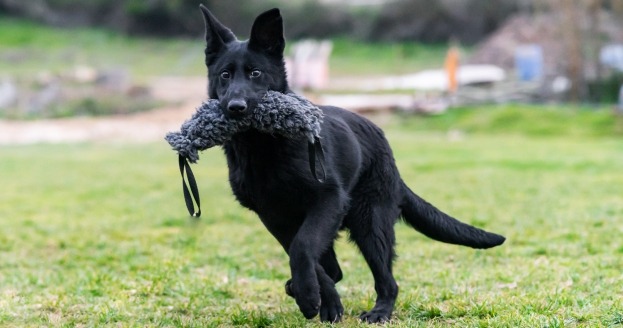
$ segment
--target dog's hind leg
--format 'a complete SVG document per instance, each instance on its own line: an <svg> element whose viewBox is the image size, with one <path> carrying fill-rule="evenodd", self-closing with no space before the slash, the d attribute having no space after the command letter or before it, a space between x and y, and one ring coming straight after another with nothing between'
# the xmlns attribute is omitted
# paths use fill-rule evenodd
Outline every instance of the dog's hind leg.
<svg viewBox="0 0 623 328"><path fill-rule="evenodd" d="M395 238L393 226L395 219L399 213L398 209L388 209L377 206L371 202L360 202L361 208L353 210L346 219L352 222L348 226L350 230L350 237L357 245L370 268L374 278L377 297L374 308L360 316L361 320L371 323L382 323L390 319L398 292L398 288L392 273L392 263L395 256L394 249Z"/></svg>

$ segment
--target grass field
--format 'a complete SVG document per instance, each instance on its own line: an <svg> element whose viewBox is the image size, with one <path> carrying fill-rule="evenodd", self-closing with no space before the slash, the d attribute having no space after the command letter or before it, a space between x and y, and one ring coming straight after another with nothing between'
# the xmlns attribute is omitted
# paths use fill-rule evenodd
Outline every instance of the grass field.
<svg viewBox="0 0 623 328"><path fill-rule="evenodd" d="M287 257L253 214L237 205L228 188L225 161L219 149L205 151L195 169L202 195L204 215L199 221L188 218L183 203L175 156L163 142L144 145L101 144L4 146L0 150L0 326L17 327L31 326L192 327L238 326L263 327L323 326L317 319L306 321L282 288L289 275ZM446 129L482 119L489 124L483 111L470 114L453 114L445 122L440 118L397 120L385 127L404 179L421 196L464 221L506 235L509 241L501 247L483 252L431 241L401 223L397 224L398 255L394 270L401 290L392 322L387 327L611 327L623 325L623 170L623 142L620 137L577 133L586 118L580 115L562 122L558 137L529 132L505 134L495 131L468 130L462 138L447 138ZM364 326L355 317L372 306L375 298L372 277L357 250L342 237L336 248L346 278L338 286L346 311L342 327Z"/></svg>
<svg viewBox="0 0 623 328"><path fill-rule="evenodd" d="M30 76L46 72L56 74L64 73L78 65L89 66L98 69L126 69L135 78L139 80L152 76L165 75L203 75L205 71L202 35L198 35L195 39L165 39L128 37L103 29L84 28L80 29L67 29L50 27L11 18L0 16L0 73L18 76ZM366 44L337 38L334 43L331 61L331 76L358 75L402 74L416 71L424 68L441 67L446 49L443 45L435 46L412 43L390 44ZM248 35L240 35L241 40L247 39Z"/></svg>
<svg viewBox="0 0 623 328"><path fill-rule="evenodd" d="M205 68L203 61L203 45L198 35L197 40L141 38L124 36L104 29L85 28L77 29L54 28L12 18L0 17L0 51L0 70L5 74L17 76L31 76L45 72L55 74L62 74L78 65L87 66L102 70L117 69L126 69L136 79L157 75L203 75Z"/></svg>

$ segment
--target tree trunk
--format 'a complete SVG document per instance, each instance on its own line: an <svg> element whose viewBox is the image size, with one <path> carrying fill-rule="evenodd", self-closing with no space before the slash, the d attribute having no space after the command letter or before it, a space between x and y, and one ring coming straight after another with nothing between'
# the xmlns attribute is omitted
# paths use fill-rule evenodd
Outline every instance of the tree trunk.
<svg viewBox="0 0 623 328"><path fill-rule="evenodd" d="M585 94L584 63L584 57L582 49L582 36L580 8L581 4L579 4L575 1L567 0L556 0L555 5L562 15L561 20L562 33L567 55L567 67L566 71L571 82L571 87L569 97L572 102L578 102L584 98Z"/></svg>
<svg viewBox="0 0 623 328"><path fill-rule="evenodd" d="M603 37L601 33L600 25L601 25L600 17L602 6L602 0L591 0L588 7L589 11L588 19L589 19L588 33L589 37L588 39L591 51L590 55L593 62L594 70L594 80L599 84L603 79L602 67L600 59L600 52L603 45L602 42ZM600 88L598 86L592 96L597 101L601 101L601 95Z"/></svg>

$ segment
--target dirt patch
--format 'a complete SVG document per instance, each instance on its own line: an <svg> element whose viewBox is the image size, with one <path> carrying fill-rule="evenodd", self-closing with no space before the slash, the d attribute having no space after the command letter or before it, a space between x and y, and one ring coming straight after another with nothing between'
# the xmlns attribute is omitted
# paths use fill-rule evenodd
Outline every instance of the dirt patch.
<svg viewBox="0 0 623 328"><path fill-rule="evenodd" d="M93 141L98 142L149 142L162 140L167 132L178 129L181 123L192 115L196 108L206 97L206 83L205 77L156 77L149 83L151 91L154 97L171 103L179 104L141 113L100 118L84 117L30 121L14 121L0 120L0 144L60 143Z"/></svg>

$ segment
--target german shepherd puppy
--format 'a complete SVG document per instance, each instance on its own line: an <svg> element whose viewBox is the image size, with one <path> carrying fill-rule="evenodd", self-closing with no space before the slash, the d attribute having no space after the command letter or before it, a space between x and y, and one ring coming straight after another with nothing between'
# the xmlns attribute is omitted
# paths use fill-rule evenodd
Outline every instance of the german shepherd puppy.
<svg viewBox="0 0 623 328"><path fill-rule="evenodd" d="M301 312L308 319L320 314L320 321L338 322L344 313L335 285L343 276L334 251L334 242L340 230L348 230L351 241L357 245L372 271L377 297L375 307L359 316L361 320L372 323L384 322L390 319L398 291L392 272L395 239L394 225L399 217L424 235L442 242L484 249L502 244L506 238L465 224L445 214L412 192L402 180L396 166L391 149L380 128L361 116L340 108L321 106L324 116L321 138L325 154L325 181L320 182L310 173L307 140L295 140L251 130L237 134L223 145L228 164L230 185L237 200L244 206L257 213L262 222L289 255L291 278L286 284L286 293L294 298ZM289 93L283 54L285 45L282 18L278 9L267 10L255 19L248 41L238 41L234 34L217 20L205 6L201 5L206 29L205 62L208 68L209 98L220 100L225 116L234 119L248 115L267 90Z"/></svg>

